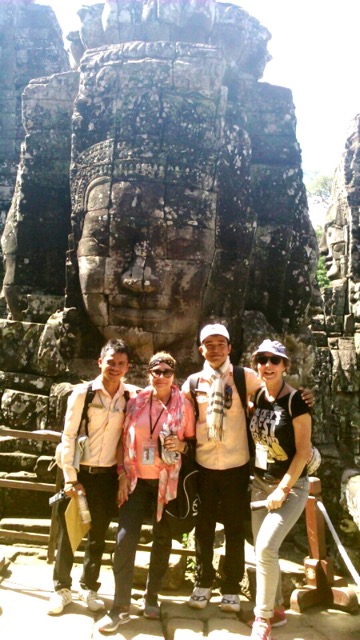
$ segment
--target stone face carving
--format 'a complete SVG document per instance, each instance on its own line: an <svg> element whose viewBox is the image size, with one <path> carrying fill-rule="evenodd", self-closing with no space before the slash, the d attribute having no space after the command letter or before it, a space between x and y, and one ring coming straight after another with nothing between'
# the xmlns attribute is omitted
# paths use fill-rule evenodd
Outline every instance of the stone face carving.
<svg viewBox="0 0 360 640"><path fill-rule="evenodd" d="M215 281L230 275L225 253L229 247L233 261L231 269L234 275L249 261L254 231L254 214L249 207L249 196L245 181L249 174L250 143L244 130L224 124L226 105L226 91L223 86L223 59L216 49L204 46L163 43L145 45L136 43L112 48L111 52L89 53L83 58L80 81L81 90L75 103L73 125L72 199L73 203L72 226L82 297L91 321L107 337L121 334L138 350L141 342L144 360L161 345L175 348L179 354L182 341L191 346L201 319L210 313L223 314L223 306L230 307L229 290L220 290ZM230 222L227 201L232 203L232 236L236 236L237 247L226 235ZM94 109L106 112L106 122L94 116ZM237 313L243 303L239 299Z"/></svg>

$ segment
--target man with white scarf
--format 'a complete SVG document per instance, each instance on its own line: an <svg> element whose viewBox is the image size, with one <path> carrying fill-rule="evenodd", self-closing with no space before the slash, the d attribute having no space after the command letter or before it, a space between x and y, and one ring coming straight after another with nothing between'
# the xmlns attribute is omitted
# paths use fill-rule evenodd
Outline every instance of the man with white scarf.
<svg viewBox="0 0 360 640"><path fill-rule="evenodd" d="M196 460L199 466L199 489L201 504L195 533L197 574L195 587L188 603L192 608L203 609L211 598L215 571L213 564L213 548L219 503L221 502L221 512L226 541L223 574L220 587L222 598L220 606L222 610L232 612L240 610L240 585L244 572L244 519L249 481L249 452L245 413L233 377L233 368L229 356L231 350L230 337L226 326L219 324L210 324L201 329L199 350L205 360L203 370L199 372L195 392L199 413L196 424ZM262 384L254 370L245 367L246 395L254 394ZM183 390L191 400L189 378L183 385Z"/></svg>

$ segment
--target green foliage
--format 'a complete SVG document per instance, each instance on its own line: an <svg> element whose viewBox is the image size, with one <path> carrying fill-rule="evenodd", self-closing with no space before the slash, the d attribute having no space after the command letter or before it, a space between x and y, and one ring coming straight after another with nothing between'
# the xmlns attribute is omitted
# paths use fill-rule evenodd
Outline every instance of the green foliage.
<svg viewBox="0 0 360 640"><path fill-rule="evenodd" d="M324 175L317 173L307 179L305 177L305 183L308 199L314 202L328 206L330 202L332 182L333 179L332 176Z"/></svg>
<svg viewBox="0 0 360 640"><path fill-rule="evenodd" d="M326 267L325 262L325 258L324 256L320 256L318 261L317 272L317 281L320 288L326 287L330 286L330 281L327 275Z"/></svg>

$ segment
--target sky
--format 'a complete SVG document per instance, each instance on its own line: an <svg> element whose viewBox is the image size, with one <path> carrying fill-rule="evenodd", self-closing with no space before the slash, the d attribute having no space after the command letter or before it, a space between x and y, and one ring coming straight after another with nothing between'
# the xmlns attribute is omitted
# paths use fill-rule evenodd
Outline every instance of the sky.
<svg viewBox="0 0 360 640"><path fill-rule="evenodd" d="M290 88L293 94L297 120L297 137L302 150L303 169L306 174L318 173L332 176L344 149L348 127L352 119L360 112L359 51L360 0L261 0L232 0L259 20L273 35L267 47L273 59L268 63L261 81ZM65 33L78 27L77 9L83 4L94 4L97 0L37 0L37 4L44 4L52 6Z"/></svg>

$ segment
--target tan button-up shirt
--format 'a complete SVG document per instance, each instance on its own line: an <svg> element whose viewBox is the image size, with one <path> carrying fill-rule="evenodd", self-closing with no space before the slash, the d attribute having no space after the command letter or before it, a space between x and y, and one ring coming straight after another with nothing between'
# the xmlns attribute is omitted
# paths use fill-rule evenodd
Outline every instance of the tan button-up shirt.
<svg viewBox="0 0 360 640"><path fill-rule="evenodd" d="M92 382L92 388L96 393L88 409L89 420L88 424L90 456L81 463L91 466L114 466L117 462L117 452L120 438L122 433L126 406L124 391L128 388L126 384L120 383L119 388L115 395L111 397L104 387L100 375ZM63 445L62 462L65 481L77 481L77 472L73 465L75 444L85 399L88 383L76 386L68 400L62 439ZM130 392L135 388L129 385Z"/></svg>
<svg viewBox="0 0 360 640"><path fill-rule="evenodd" d="M246 464L249 459L249 452L247 436L245 414L233 377L233 370L232 366L226 383L232 387L232 407L226 410L226 416L224 420L224 436L222 441L209 440L207 434L206 414L211 383L207 378L204 371L199 372L197 401L199 410L199 415L196 425L196 461L205 468L216 470L225 470ZM253 394L261 385L260 379L252 369L245 368L246 391L248 395ZM190 389L188 379L183 386L183 390L187 397L191 399Z"/></svg>

